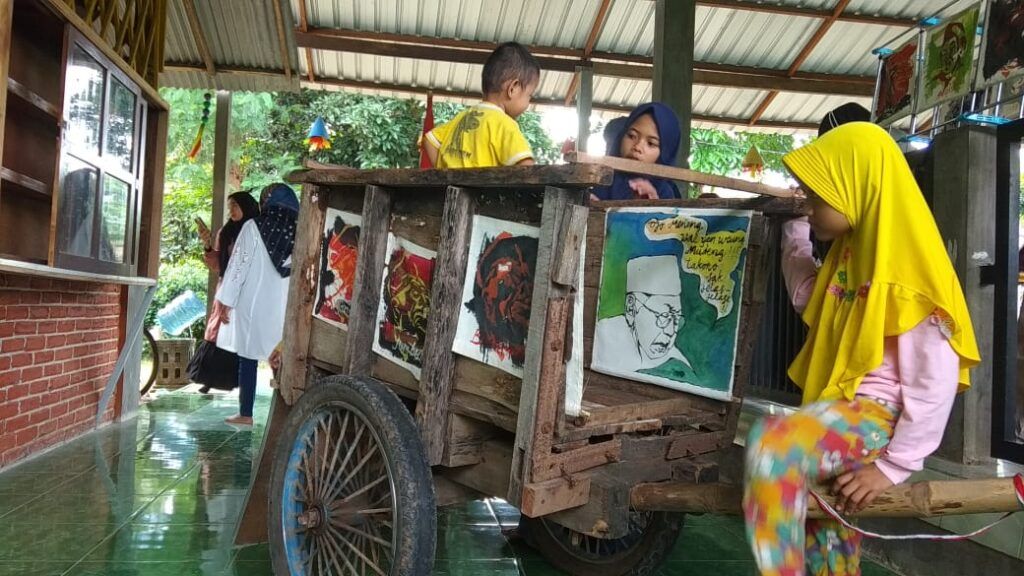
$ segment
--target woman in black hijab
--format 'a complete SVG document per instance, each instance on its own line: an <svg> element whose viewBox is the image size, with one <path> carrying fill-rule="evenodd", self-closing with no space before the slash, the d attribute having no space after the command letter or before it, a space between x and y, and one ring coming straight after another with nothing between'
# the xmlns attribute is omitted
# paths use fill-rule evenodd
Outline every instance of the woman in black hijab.
<svg viewBox="0 0 1024 576"><path fill-rule="evenodd" d="M200 393L208 393L211 388L230 390L237 386L237 354L215 348L220 326L221 306L215 299L206 323L205 339L189 367L191 379L203 383ZM248 221L260 216L260 206L254 197L246 190L229 195L228 204L229 219L221 228L213 245L210 244L210 235L208 230L200 229L200 234L204 242L204 261L209 269L218 272L218 287L226 269L236 240L244 224Z"/></svg>
<svg viewBox="0 0 1024 576"><path fill-rule="evenodd" d="M234 243L245 222L260 215L260 208L255 198L247 190L231 194L228 198L229 219L222 227L217 236L216 242L211 246L209 242L209 234L201 234L206 245L204 246L205 254L204 260L209 268L218 272L218 277L223 277L223 273L227 266Z"/></svg>
<svg viewBox="0 0 1024 576"><path fill-rule="evenodd" d="M871 113L867 109L857 103L849 102L838 107L827 113L820 123L818 131L818 137L837 127L850 122L870 122Z"/></svg>

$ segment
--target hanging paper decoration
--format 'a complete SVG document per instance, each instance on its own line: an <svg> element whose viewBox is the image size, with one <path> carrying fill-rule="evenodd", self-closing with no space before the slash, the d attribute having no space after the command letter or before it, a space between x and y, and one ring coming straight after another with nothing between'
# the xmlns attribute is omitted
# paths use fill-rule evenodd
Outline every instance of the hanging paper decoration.
<svg viewBox="0 0 1024 576"><path fill-rule="evenodd" d="M433 107L432 92L427 92L426 110L420 140L421 144L420 169L429 169L433 167L425 148L422 143L426 136L434 127L434 120Z"/></svg>
<svg viewBox="0 0 1024 576"><path fill-rule="evenodd" d="M329 149L331 146L328 136L328 132L324 121L322 117L317 117L311 126L307 137L305 141L311 153L321 150Z"/></svg>
<svg viewBox="0 0 1024 576"><path fill-rule="evenodd" d="M568 136L563 142L561 146L561 152L563 157L570 154L575 153L577 150L576 142L574 138Z"/></svg>
<svg viewBox="0 0 1024 576"><path fill-rule="evenodd" d="M207 92L204 96L203 110L200 125L188 156L189 160L194 160L200 151L202 144L202 140L209 117L212 97L212 93Z"/></svg>
<svg viewBox="0 0 1024 576"><path fill-rule="evenodd" d="M750 176L753 178L759 179L763 172L765 163L756 146L752 145L742 161L741 166L743 172L749 172Z"/></svg>

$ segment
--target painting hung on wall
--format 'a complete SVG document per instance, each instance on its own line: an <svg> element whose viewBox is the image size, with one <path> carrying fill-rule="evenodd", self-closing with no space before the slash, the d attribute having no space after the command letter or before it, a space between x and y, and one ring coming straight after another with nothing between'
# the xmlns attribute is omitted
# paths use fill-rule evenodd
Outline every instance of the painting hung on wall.
<svg viewBox="0 0 1024 576"><path fill-rule="evenodd" d="M909 112L913 100L915 85L915 70L916 56L918 49L918 37L914 37L884 58L881 66L878 93L874 108L874 122L883 124L895 120Z"/></svg>
<svg viewBox="0 0 1024 576"><path fill-rule="evenodd" d="M539 229L527 225L476 215L473 220L467 271L453 352L490 365L522 378L524 365L538 243Z"/></svg>
<svg viewBox="0 0 1024 576"><path fill-rule="evenodd" d="M971 88L971 74L979 11L979 6L974 6L955 15L928 30L926 37L925 54L923 68L923 87L916 110L926 110L943 101L968 93Z"/></svg>
<svg viewBox="0 0 1024 576"><path fill-rule="evenodd" d="M608 211L591 370L719 399L731 399L747 244L751 213L743 211L679 209L626 208Z"/></svg>
<svg viewBox="0 0 1024 576"><path fill-rule="evenodd" d="M387 262L384 268L380 301L377 316L377 334L373 342L373 351L408 370L418 379L420 375L430 306L430 291L436 257L435 252L389 233L387 249Z"/></svg>
<svg viewBox="0 0 1024 576"><path fill-rule="evenodd" d="M1018 0L995 0L989 5L988 21L982 55L982 82L987 85L999 83L1021 76L1024 71L1024 4Z"/></svg>
<svg viewBox="0 0 1024 576"><path fill-rule="evenodd" d="M343 329L347 330L349 316L353 294L361 221L360 215L331 208L327 208L325 226L321 240L320 273L318 280L317 295L313 310L314 316Z"/></svg>

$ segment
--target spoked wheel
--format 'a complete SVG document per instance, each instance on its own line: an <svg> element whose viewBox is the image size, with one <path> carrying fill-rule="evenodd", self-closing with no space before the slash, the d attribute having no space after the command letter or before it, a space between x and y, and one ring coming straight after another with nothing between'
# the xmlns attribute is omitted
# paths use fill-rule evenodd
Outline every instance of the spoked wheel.
<svg viewBox="0 0 1024 576"><path fill-rule="evenodd" d="M351 575L416 576L429 574L433 563L436 534L435 501L431 473L420 442L418 429L407 409L389 389L373 380L334 376L325 379L304 394L291 411L279 442L270 494L269 528L271 558L276 574L299 576Z"/></svg>
<svg viewBox="0 0 1024 576"><path fill-rule="evenodd" d="M141 331L142 337L142 368L140 372L139 390L140 396L144 396L152 389L157 377L159 366L159 356L154 338L148 329L143 327Z"/></svg>
<svg viewBox="0 0 1024 576"><path fill-rule="evenodd" d="M683 516L663 513L633 511L630 515L629 533L619 539L601 539L577 532L546 519L523 517L527 541L538 550L545 559L558 568L574 576L644 576L655 573L673 548L682 526Z"/></svg>

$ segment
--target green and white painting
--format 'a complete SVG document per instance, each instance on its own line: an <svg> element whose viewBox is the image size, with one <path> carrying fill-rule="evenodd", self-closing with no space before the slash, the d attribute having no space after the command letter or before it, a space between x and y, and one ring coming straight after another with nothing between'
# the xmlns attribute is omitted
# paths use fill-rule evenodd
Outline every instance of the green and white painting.
<svg viewBox="0 0 1024 576"><path fill-rule="evenodd" d="M731 399L738 330L740 322L743 282L751 213L747 211L669 208L625 208L608 210L591 370L719 399Z"/></svg>
<svg viewBox="0 0 1024 576"><path fill-rule="evenodd" d="M972 70L980 6L976 5L945 20L940 24L928 30L925 47L923 88L917 110L926 110L945 100L966 94L971 90Z"/></svg>

